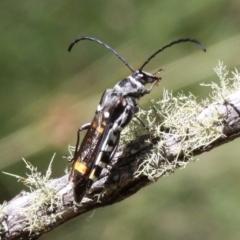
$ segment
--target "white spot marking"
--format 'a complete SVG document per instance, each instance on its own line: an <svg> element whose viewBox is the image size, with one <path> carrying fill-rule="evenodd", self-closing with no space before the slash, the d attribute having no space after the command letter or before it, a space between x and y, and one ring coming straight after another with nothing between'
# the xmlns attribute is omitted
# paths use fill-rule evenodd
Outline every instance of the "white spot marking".
<svg viewBox="0 0 240 240"><path fill-rule="evenodd" d="M99 104L97 108L97 110L98 112L102 110L103 108L104 107Z"/></svg>
<svg viewBox="0 0 240 240"><path fill-rule="evenodd" d="M109 112L104 112L104 116L106 119L109 118L110 115Z"/></svg>
<svg viewBox="0 0 240 240"><path fill-rule="evenodd" d="M105 168L106 165L107 164L101 161L98 163L98 165L99 167L104 168Z"/></svg>
<svg viewBox="0 0 240 240"><path fill-rule="evenodd" d="M90 179L94 182L95 182L99 179L95 176L95 168L90 175L89 178Z"/></svg>
<svg viewBox="0 0 240 240"><path fill-rule="evenodd" d="M98 165L101 160L102 156L102 152L100 152L96 160L96 163L94 164Z"/></svg>

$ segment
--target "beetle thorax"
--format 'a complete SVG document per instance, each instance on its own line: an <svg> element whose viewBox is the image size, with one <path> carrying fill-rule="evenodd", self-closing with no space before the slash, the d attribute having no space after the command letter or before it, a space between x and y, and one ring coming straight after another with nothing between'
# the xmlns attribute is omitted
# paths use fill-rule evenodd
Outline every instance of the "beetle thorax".
<svg viewBox="0 0 240 240"><path fill-rule="evenodd" d="M141 82L134 78L134 75L131 75L116 84L114 88L115 90L124 96L129 96L136 97L136 98L140 97L144 89L144 85Z"/></svg>
<svg viewBox="0 0 240 240"><path fill-rule="evenodd" d="M150 74L146 72L142 72L136 71L134 73L116 84L114 88L116 91L124 96L129 96L135 98L139 98L144 95L143 94L145 91L144 85L149 84L147 83L152 83L158 79L155 75Z"/></svg>

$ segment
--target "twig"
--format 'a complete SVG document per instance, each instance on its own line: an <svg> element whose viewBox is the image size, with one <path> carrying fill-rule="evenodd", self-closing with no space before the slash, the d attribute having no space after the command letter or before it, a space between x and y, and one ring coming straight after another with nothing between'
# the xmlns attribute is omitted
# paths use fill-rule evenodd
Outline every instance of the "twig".
<svg viewBox="0 0 240 240"><path fill-rule="evenodd" d="M93 184L90 190L79 205L74 204L72 188L68 181L68 176L66 175L58 179L50 180L51 165L48 170L46 176L41 176L30 163L25 162L31 173L27 178L20 177L15 175L18 179L29 186L32 192L22 192L10 201L8 203L4 203L0 209L1 229L1 239L36 239L43 234L53 229L72 218L91 210L119 202L132 195L142 188L164 176L169 175L179 168L183 167L197 155L210 150L235 139L240 136L240 89L226 96L222 89L215 92L214 97L218 96L213 103L206 105L204 103L195 106L190 96L185 103L181 102L183 97L182 94L177 100L170 95L165 96L164 100L160 101L160 107L157 107L157 101L148 113L142 111L141 116L146 115L146 119L150 127L150 131L148 132L140 126L143 131L138 130L134 132L137 124L133 122L127 131L129 135L127 133L123 134L123 141L109 167L103 171L100 180ZM177 103L179 111L173 108Z"/></svg>

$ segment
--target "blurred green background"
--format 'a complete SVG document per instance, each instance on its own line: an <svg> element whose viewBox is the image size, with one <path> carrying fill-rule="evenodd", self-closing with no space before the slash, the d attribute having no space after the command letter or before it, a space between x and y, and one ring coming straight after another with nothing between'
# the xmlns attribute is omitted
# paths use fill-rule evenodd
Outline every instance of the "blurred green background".
<svg viewBox="0 0 240 240"><path fill-rule="evenodd" d="M166 70L162 73L163 81L150 94L139 102L144 109L151 98L162 97L163 87L169 90L191 92L198 96L198 100L209 95L208 89L198 86L202 82L219 81L213 70L219 60L223 61L231 71L240 64L240 2L236 0L183 1L151 0L101 0L75 1L71 0L33 1L24 1L2 0L0 4L1 21L0 60L1 75L0 96L1 114L0 137L1 170L24 176L26 171L21 158L25 158L36 166L44 173L54 152L57 153L53 166L53 177L63 176L67 161L61 157L68 153L67 148L68 144L74 145L76 140L76 132L79 126L91 120L102 92L107 88L112 88L116 82L129 75L130 71L111 53L104 48L94 43L85 41L76 45L71 53L66 52L68 45L76 38L83 35L94 36L104 41L117 50L134 68L138 68L154 51L173 40L183 37L194 37L202 41L207 49L207 53L201 52L199 48L190 42L177 45L159 54L144 70L153 72L162 67ZM184 169L142 190L130 198L118 204L97 210L92 217L89 213L70 221L45 235L41 239L106 239L125 240L158 239L178 240L187 239L240 239L240 203L239 150L239 139L200 156L200 161L190 164ZM9 200L22 190L23 186L10 177L0 173L1 201Z"/></svg>

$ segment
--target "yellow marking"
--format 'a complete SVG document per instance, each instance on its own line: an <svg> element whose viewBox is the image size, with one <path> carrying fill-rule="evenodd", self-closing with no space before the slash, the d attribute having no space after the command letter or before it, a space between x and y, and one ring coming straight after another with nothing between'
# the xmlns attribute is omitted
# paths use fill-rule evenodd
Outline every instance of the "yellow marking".
<svg viewBox="0 0 240 240"><path fill-rule="evenodd" d="M97 122L93 122L92 126L93 128L97 128Z"/></svg>
<svg viewBox="0 0 240 240"><path fill-rule="evenodd" d="M104 129L105 128L100 127L96 127L98 128L96 130L100 133L102 133Z"/></svg>
<svg viewBox="0 0 240 240"><path fill-rule="evenodd" d="M89 177L89 180L90 178L93 182L97 181L97 177L95 175L95 168L91 173Z"/></svg>
<svg viewBox="0 0 240 240"><path fill-rule="evenodd" d="M102 133L104 129L104 127L99 126L97 122L95 120L92 125L93 128L96 129L97 132ZM103 124L105 127L106 123L105 125L103 121Z"/></svg>
<svg viewBox="0 0 240 240"><path fill-rule="evenodd" d="M88 169L88 167L84 164L78 161L76 161L74 165L74 170L75 170L79 172L83 175L85 175L87 173Z"/></svg>

